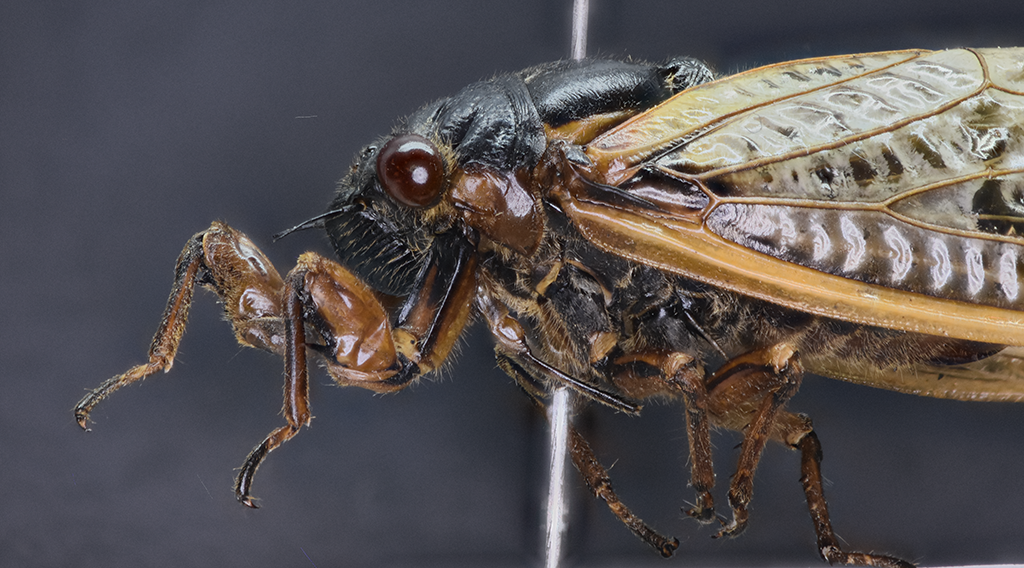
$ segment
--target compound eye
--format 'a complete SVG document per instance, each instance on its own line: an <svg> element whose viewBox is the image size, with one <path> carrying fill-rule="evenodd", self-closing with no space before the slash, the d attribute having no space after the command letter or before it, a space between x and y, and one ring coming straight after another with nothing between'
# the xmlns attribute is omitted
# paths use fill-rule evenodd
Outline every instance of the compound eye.
<svg viewBox="0 0 1024 568"><path fill-rule="evenodd" d="M377 158L377 176L387 194L400 203L408 207L421 208L434 204L440 196L445 181L444 164L439 151L435 145L425 137L413 133L397 136L386 143L380 151Z"/></svg>

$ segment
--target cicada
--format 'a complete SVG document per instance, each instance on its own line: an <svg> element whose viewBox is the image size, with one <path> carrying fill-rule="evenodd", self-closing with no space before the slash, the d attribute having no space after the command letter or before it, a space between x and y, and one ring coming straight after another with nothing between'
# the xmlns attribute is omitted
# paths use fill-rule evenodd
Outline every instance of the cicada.
<svg viewBox="0 0 1024 568"><path fill-rule="evenodd" d="M93 406L118 388L172 366L196 287L203 284L220 296L239 343L279 354L285 362L285 423L250 453L237 477L236 497L250 507L253 476L269 453L309 424L308 356L319 358L334 381L379 392L395 392L440 368L469 321L479 317L493 334L497 362L540 408L553 388L567 387L581 400L637 415L645 399L679 400L689 441L690 484L697 495L687 514L703 523L722 522L716 536L738 536L747 524L755 471L766 444L773 440L800 453L803 485L822 557L829 563L907 565L896 557L843 551L832 530L822 489L821 448L810 419L786 408L805 372L919 395L966 400L1013 401L1024 399L1024 91L1024 49L965 49L939 52L899 51L810 59L768 66L717 80L704 64L684 57L658 64L597 60L555 62L476 83L418 110L357 156L326 213L299 226L325 229L337 260L309 251L284 278L249 238L219 221L189 239L178 261L170 298L146 362L106 381L78 404L74 414L84 428ZM621 502L586 439L572 429L569 452L588 486L637 536L668 557L679 542L650 528ZM729 518L716 514L710 432L713 425L741 432L743 440L728 492Z"/></svg>

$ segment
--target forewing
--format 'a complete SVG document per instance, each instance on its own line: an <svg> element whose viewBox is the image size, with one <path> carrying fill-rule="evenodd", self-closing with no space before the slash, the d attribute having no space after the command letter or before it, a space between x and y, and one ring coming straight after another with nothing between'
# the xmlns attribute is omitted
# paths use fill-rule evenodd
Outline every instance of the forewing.
<svg viewBox="0 0 1024 568"><path fill-rule="evenodd" d="M1024 345L1024 198L1024 49L905 51L807 60L765 67L691 89L592 141L586 152L596 166L588 175L597 185L585 184L564 197L561 204L583 235L602 248L652 266L795 309L862 324L990 343ZM641 197L645 206L624 207L614 193Z"/></svg>

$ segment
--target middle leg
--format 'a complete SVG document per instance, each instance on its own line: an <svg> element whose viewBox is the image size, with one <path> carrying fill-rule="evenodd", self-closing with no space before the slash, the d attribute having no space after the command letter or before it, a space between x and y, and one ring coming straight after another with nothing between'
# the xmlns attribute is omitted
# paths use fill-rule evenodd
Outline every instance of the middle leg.
<svg viewBox="0 0 1024 568"><path fill-rule="evenodd" d="M737 469L730 485L729 498L733 518L716 536L737 536L745 529L748 519L748 507L752 499L754 475L765 446L769 438L778 436L778 419L788 401L798 390L802 376L802 369L794 348L787 344L778 344L767 348L753 351L730 360L708 380L707 386L710 396L710 407L716 423L744 433Z"/></svg>

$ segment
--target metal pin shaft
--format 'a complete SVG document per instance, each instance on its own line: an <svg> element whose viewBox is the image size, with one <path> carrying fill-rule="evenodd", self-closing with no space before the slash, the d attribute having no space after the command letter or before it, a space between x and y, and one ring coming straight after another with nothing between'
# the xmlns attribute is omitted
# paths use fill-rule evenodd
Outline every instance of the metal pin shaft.
<svg viewBox="0 0 1024 568"><path fill-rule="evenodd" d="M546 514L545 568L560 568L562 559L564 539L568 526L568 502L566 496L566 483L569 429L572 417L571 391L565 387L559 387L553 392L549 409L550 415L550 461L548 495ZM573 0L571 54L574 60L584 59L586 53L587 25L589 10L589 0Z"/></svg>

